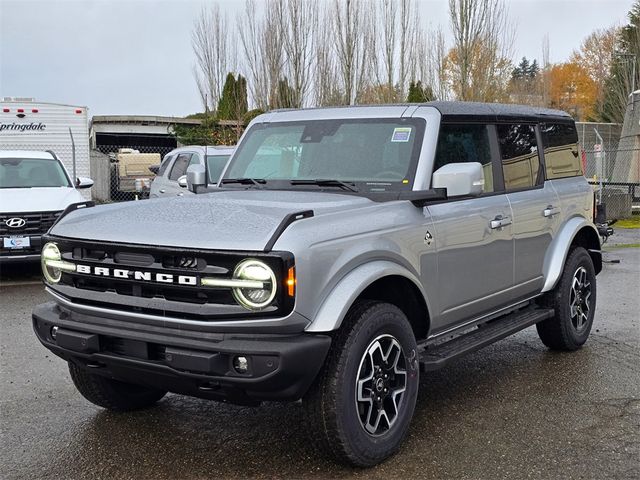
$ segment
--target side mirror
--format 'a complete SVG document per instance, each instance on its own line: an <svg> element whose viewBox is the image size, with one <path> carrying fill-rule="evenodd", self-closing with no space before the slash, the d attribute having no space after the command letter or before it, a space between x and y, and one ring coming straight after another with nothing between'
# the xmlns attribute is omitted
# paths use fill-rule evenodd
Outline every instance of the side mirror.
<svg viewBox="0 0 640 480"><path fill-rule="evenodd" d="M484 177L483 168L481 164L477 162L466 162L462 163L451 163L443 166L433 173L432 180L432 188L446 188L448 197L458 196L475 195L482 193L484 185Z"/></svg>
<svg viewBox="0 0 640 480"><path fill-rule="evenodd" d="M198 164L194 164L189 166L187 170L186 180L189 191L197 194L198 187L204 187L207 185L206 170L204 165Z"/></svg>
<svg viewBox="0 0 640 480"><path fill-rule="evenodd" d="M78 177L76 180L76 188L81 189L91 188L94 184L93 180L91 178L85 177Z"/></svg>
<svg viewBox="0 0 640 480"><path fill-rule="evenodd" d="M177 180L178 185L183 188L187 188L187 176L185 175L181 175Z"/></svg>
<svg viewBox="0 0 640 480"><path fill-rule="evenodd" d="M156 164L148 167L149 171L150 171L155 175L157 175L159 171L160 167L160 164Z"/></svg>

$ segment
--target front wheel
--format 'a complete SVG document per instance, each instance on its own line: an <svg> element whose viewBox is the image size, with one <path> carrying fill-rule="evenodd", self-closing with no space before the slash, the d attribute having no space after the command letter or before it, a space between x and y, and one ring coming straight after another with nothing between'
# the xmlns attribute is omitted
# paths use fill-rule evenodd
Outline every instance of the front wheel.
<svg viewBox="0 0 640 480"><path fill-rule="evenodd" d="M570 351L578 349L587 341L593 323L596 305L596 278L592 259L586 250L580 246L570 252L565 263L564 269L556 287L544 300L555 312L554 317L537 324L537 330L540 338L547 347L554 350L566 350Z"/></svg>
<svg viewBox="0 0 640 480"><path fill-rule="evenodd" d="M324 369L304 399L305 413L311 439L325 454L341 462L357 466L372 466L382 461L396 452L407 432L415 408L419 377L416 341L411 327L404 313L394 305L379 302L365 301L356 304L349 312L331 347Z"/></svg>

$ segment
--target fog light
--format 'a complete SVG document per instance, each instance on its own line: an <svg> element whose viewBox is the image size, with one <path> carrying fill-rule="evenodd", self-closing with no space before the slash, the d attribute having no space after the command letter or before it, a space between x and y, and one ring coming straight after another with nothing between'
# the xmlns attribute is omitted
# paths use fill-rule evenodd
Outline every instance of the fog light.
<svg viewBox="0 0 640 480"><path fill-rule="evenodd" d="M236 356L233 360L233 366L234 370L238 373L243 374L247 373L248 369L249 369L248 360L246 357L242 356Z"/></svg>
<svg viewBox="0 0 640 480"><path fill-rule="evenodd" d="M54 326L53 326L50 331L50 333L51 337L55 340L57 335L58 329L60 327Z"/></svg>

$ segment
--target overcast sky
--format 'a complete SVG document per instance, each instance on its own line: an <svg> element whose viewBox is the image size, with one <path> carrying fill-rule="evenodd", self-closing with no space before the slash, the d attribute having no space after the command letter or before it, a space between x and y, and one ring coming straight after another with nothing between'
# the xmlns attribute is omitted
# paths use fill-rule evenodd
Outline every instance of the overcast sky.
<svg viewBox="0 0 640 480"><path fill-rule="evenodd" d="M204 2L200 0L0 0L0 96L19 96L34 97L38 100L88 106L91 115L109 114L184 115L202 110L192 74L193 58L190 41L192 25ZM633 0L507 0L511 19L516 25L514 61L524 57L541 59L542 36L549 33L551 62L565 61L585 36L595 29L624 24ZM448 31L447 0L418 0L425 25L441 25ZM234 17L243 10L243 0L217 0L222 9Z"/></svg>

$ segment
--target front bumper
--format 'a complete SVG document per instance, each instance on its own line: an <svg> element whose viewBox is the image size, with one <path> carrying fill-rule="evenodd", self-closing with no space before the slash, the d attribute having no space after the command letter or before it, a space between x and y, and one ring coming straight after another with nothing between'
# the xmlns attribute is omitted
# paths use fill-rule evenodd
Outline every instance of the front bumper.
<svg viewBox="0 0 640 480"><path fill-rule="evenodd" d="M130 383L139 384L187 395L242 404L251 404L266 400L297 400L304 395L322 367L332 339L327 335L291 334L236 334L187 331L179 329L146 326L143 330L133 323L92 316L64 309L53 301L36 307L32 314L34 331L42 344L56 355L94 373ZM248 358L249 372L242 374L233 369L233 360L237 355ZM55 325L57 332L54 339L51 331Z"/></svg>

